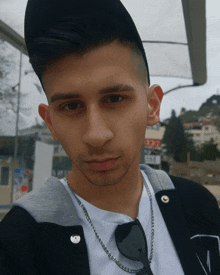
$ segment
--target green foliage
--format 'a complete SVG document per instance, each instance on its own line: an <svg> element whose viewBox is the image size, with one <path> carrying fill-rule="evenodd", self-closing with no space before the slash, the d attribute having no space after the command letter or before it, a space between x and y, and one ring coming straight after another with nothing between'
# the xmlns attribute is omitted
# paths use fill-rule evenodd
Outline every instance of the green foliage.
<svg viewBox="0 0 220 275"><path fill-rule="evenodd" d="M188 111L182 107L179 118L177 118L174 109L166 127L166 129L162 143L163 142L167 151L167 155L173 157L176 161L185 162L187 161L187 154L190 154L190 160L196 161L211 160L215 160L220 157L220 153L217 148L217 144L214 144L214 140L210 140L210 142L205 144L201 147L195 148L194 143L191 136L187 135L183 130L182 123L188 123L205 120L203 119L211 120L217 128L218 131L220 131L220 95L212 95L206 102L202 104L198 111L194 111L190 110Z"/></svg>
<svg viewBox="0 0 220 275"><path fill-rule="evenodd" d="M218 119L214 117L219 117L220 113L220 95L213 95L204 103L201 106L198 111L194 111L192 110L186 111L185 107L181 109L181 112L180 117L183 123L187 123L194 122L199 120L199 118L205 118L208 116L209 116L214 119L214 118L218 120Z"/></svg>
<svg viewBox="0 0 220 275"><path fill-rule="evenodd" d="M202 157L201 155L202 160L211 160L215 161L218 158L220 158L220 153L217 148L217 144L212 144L212 142L208 143L210 144L204 144L202 149L203 153L202 151Z"/></svg>
<svg viewBox="0 0 220 275"><path fill-rule="evenodd" d="M185 123L187 123L192 122L197 120L197 111L189 110L190 111L182 112L181 113L180 117L182 122Z"/></svg>
<svg viewBox="0 0 220 275"><path fill-rule="evenodd" d="M167 124L163 139L162 141L165 145L166 152L168 156L170 156L175 159L175 161L181 162L185 162L187 159L187 152L195 150L193 141L190 136L185 134L182 122L180 118L176 117L176 114L174 110L172 110L171 117L168 124Z"/></svg>
<svg viewBox="0 0 220 275"><path fill-rule="evenodd" d="M3 80L7 79L8 75L15 64L14 65L14 61L12 61L12 55L6 55L5 53L7 49L7 43L0 39L0 80L5 79ZM0 86L0 92L2 89L2 83Z"/></svg>

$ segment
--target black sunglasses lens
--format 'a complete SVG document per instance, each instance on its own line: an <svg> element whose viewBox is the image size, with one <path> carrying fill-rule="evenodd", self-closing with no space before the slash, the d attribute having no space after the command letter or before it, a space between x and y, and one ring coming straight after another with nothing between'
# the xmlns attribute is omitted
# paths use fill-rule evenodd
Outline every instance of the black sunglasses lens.
<svg viewBox="0 0 220 275"><path fill-rule="evenodd" d="M124 224L118 226L115 231L115 238L117 246L121 254L130 259L138 261L142 261L143 255L143 254L147 256L147 244L145 235L141 226L138 220L133 221L135 222L131 222Z"/></svg>

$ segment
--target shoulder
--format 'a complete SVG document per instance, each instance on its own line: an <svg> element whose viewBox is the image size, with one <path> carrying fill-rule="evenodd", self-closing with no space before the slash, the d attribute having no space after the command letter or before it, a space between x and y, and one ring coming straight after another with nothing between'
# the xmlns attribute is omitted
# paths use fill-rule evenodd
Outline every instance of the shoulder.
<svg viewBox="0 0 220 275"><path fill-rule="evenodd" d="M181 200L183 205L185 206L185 208L193 210L194 209L203 209L208 215L209 211L214 211L219 214L219 207L216 199L212 193L206 188L199 183L180 177L177 177L170 175L170 177Z"/></svg>
<svg viewBox="0 0 220 275"><path fill-rule="evenodd" d="M79 224L79 218L75 207L72 199L70 195L67 190L61 182L56 178L50 177L43 186L39 188L32 191L13 203L13 207L11 211L9 211L10 215L10 218L15 217L15 211L18 218L20 216L22 217L28 215L34 219L38 223L47 222L64 226L73 226Z"/></svg>
<svg viewBox="0 0 220 275"><path fill-rule="evenodd" d="M174 185L178 192L185 196L187 195L189 198L193 198L202 197L207 199L216 201L215 197L212 194L209 190L199 183L180 177L178 177L170 175L170 177ZM198 196L195 196L196 195Z"/></svg>
<svg viewBox="0 0 220 275"><path fill-rule="evenodd" d="M46 181L42 187L35 189L18 200L13 203L14 208L16 206L23 208L38 222L48 222L57 223L62 222L63 218L65 217L66 209L73 207L72 202L67 190L63 185L57 178L51 177ZM69 211L66 212L69 214Z"/></svg>
<svg viewBox="0 0 220 275"><path fill-rule="evenodd" d="M34 249L29 249L32 247L33 241L38 237L37 230L37 223L31 215L24 209L20 207L16 206L11 209L6 215L0 223L0 270L2 270L4 274L28 274L21 271L20 266L27 266L27 264L31 264L33 257L38 252Z"/></svg>
<svg viewBox="0 0 220 275"><path fill-rule="evenodd" d="M24 209L18 206L15 206L9 211L0 223L0 247L4 248L7 244L7 250L12 250L12 252L15 247L19 247L20 242L21 243L27 243L29 236L34 236L36 233L37 223L33 217Z"/></svg>
<svg viewBox="0 0 220 275"><path fill-rule="evenodd" d="M2 223L3 225L7 223L8 224L12 224L14 225L18 223L24 224L28 223L26 224L32 223L32 224L36 223L35 219L30 215L30 213L23 208L19 206L14 206L5 216L0 223L0 230L2 227L1 228Z"/></svg>
<svg viewBox="0 0 220 275"><path fill-rule="evenodd" d="M10 232L6 231L10 228L10 231L17 231L18 228L21 228L21 231L24 231L24 228L28 230L37 224L36 220L23 208L18 206L14 206L6 215L0 223L0 239L2 235L3 237L3 230L6 235Z"/></svg>

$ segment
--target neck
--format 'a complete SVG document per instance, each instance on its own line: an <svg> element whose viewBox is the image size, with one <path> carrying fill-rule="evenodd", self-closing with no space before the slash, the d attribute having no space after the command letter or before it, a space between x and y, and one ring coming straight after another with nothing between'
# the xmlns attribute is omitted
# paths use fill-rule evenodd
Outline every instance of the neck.
<svg viewBox="0 0 220 275"><path fill-rule="evenodd" d="M129 171L116 183L103 186L97 185L84 178L80 172L75 170L71 171L67 179L71 190L88 202L97 207L107 211L110 211L127 215L134 219L137 217L139 204L142 192L143 184L143 179L138 164L138 167L135 172L133 171Z"/></svg>

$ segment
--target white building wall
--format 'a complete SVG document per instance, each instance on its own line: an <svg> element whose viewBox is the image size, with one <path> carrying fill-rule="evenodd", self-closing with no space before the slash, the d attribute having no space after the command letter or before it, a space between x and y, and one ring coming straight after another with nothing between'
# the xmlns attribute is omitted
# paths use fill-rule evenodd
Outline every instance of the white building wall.
<svg viewBox="0 0 220 275"><path fill-rule="evenodd" d="M192 138L196 145L201 145L205 143L210 141L210 139L213 139L215 144L218 144L217 148L220 150L220 132L218 131L216 126L209 124L210 125L203 124L205 125L202 125L201 129L186 129L185 132L191 134L192 134Z"/></svg>

